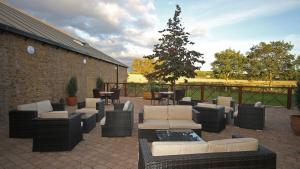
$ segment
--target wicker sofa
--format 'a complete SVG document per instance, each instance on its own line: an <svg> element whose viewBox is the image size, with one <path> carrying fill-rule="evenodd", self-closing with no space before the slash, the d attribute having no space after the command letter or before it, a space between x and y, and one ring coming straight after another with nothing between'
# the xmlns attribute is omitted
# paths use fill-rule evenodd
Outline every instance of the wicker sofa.
<svg viewBox="0 0 300 169"><path fill-rule="evenodd" d="M34 129L32 119L35 118L39 117L42 113L48 112L63 111L65 110L65 105L60 103L52 103L51 104L49 100L43 100L45 101L36 102L28 104L25 104L17 106L17 109L9 111L9 137L12 138L32 138Z"/></svg>
<svg viewBox="0 0 300 169"><path fill-rule="evenodd" d="M253 169L276 169L276 154L258 143L256 139L246 138L239 139L232 139L218 140L207 142L152 142L152 146L146 139L139 139L139 156L138 169L151 169L155 168L166 169L227 169L238 169L242 168Z"/></svg>
<svg viewBox="0 0 300 169"><path fill-rule="evenodd" d="M265 106L263 105L245 104L241 104L238 106L238 110L239 111L235 112L234 123L236 126L243 128L259 130L263 130L265 125Z"/></svg>
<svg viewBox="0 0 300 169"><path fill-rule="evenodd" d="M102 137L112 137L131 136L132 134L133 125L134 121L134 105L129 101L127 101L127 102L119 104L114 104L114 110L108 111L106 111L106 115L104 119L103 118L104 124L101 124L102 133Z"/></svg>
<svg viewBox="0 0 300 169"><path fill-rule="evenodd" d="M33 119L34 129L33 141L33 145L32 150L41 152L56 151L69 151L73 149L83 138L81 126L81 114L77 113L73 113L69 115L68 112L50 112L48 113L43 113L40 117Z"/></svg>
<svg viewBox="0 0 300 169"><path fill-rule="evenodd" d="M178 105L172 106L174 105L166 106L147 106L145 105L143 110L140 114L139 112L139 117L138 132L139 138L145 138L149 140L147 141L153 141L157 140L155 130L162 129L191 129L196 132L200 137L201 135L201 128L202 128L201 124L197 123L196 120L196 114L200 112L195 111L197 110L192 109L192 106L184 105Z"/></svg>
<svg viewBox="0 0 300 169"><path fill-rule="evenodd" d="M105 109L105 105L104 101L99 98L86 98L85 101L81 102L80 101L77 105L77 109L76 111L77 113L92 114L96 114L96 121L99 122L104 116Z"/></svg>
<svg viewBox="0 0 300 169"><path fill-rule="evenodd" d="M225 108L226 107L213 104L198 103L197 105L193 107L193 108L199 112L199 114L197 114L196 119L198 123L202 124L202 130L210 132L221 132L224 128L225 130Z"/></svg>

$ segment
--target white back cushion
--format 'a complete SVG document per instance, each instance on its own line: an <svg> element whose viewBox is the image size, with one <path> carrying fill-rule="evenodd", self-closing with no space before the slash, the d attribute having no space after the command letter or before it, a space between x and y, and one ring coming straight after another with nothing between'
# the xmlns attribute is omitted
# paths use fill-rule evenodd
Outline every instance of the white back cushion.
<svg viewBox="0 0 300 169"><path fill-rule="evenodd" d="M184 97L183 96L182 101L191 101L191 97Z"/></svg>
<svg viewBox="0 0 300 169"><path fill-rule="evenodd" d="M216 104L204 103L197 103L197 106L200 107L213 108L217 108L217 105Z"/></svg>
<svg viewBox="0 0 300 169"><path fill-rule="evenodd" d="M145 104L144 109L144 119L147 120L167 120L168 118L168 107L166 106L146 106Z"/></svg>
<svg viewBox="0 0 300 169"><path fill-rule="evenodd" d="M100 98L86 98L85 100L85 104L87 108L96 108L96 103L99 102L100 102Z"/></svg>
<svg viewBox="0 0 300 169"><path fill-rule="evenodd" d="M157 142L152 142L152 155L155 156L177 155L184 154L192 154L207 153L208 149L208 144L204 141L179 141L167 142L159 141Z"/></svg>
<svg viewBox="0 0 300 169"><path fill-rule="evenodd" d="M24 111L37 111L37 104L35 103L29 103L31 104L27 104L19 105L17 106L17 110Z"/></svg>
<svg viewBox="0 0 300 169"><path fill-rule="evenodd" d="M254 105L254 107L262 107L262 103L260 102L256 102Z"/></svg>
<svg viewBox="0 0 300 169"><path fill-rule="evenodd" d="M49 100L45 100L43 101L37 102L37 108L38 114L49 112L52 112L53 110L52 106Z"/></svg>
<svg viewBox="0 0 300 169"><path fill-rule="evenodd" d="M231 105L232 97L230 97L218 96L217 100L217 104L220 105L231 107Z"/></svg>
<svg viewBox="0 0 300 169"><path fill-rule="evenodd" d="M68 118L68 112L66 111L54 111L52 112L41 113L40 115L40 118Z"/></svg>
<svg viewBox="0 0 300 169"><path fill-rule="evenodd" d="M168 106L168 120L192 120L192 106L186 105L177 105L173 106Z"/></svg>
<svg viewBox="0 0 300 169"><path fill-rule="evenodd" d="M123 111L127 111L129 107L130 103L130 101L126 101L123 108Z"/></svg>
<svg viewBox="0 0 300 169"><path fill-rule="evenodd" d="M208 142L209 148L209 152L226 152L245 151L257 151L258 147L258 140L253 138L236 138L232 139L228 139L211 141Z"/></svg>

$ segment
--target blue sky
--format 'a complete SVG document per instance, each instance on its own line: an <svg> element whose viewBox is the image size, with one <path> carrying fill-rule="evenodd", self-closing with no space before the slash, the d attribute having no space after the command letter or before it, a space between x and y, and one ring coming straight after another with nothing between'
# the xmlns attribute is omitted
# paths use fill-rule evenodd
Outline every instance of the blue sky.
<svg viewBox="0 0 300 169"><path fill-rule="evenodd" d="M270 41L281 40L290 41L295 46L292 52L298 56L300 53L300 0L193 0L88 0L50 0L46 1L34 0L7 0L8 3L37 17L61 29L69 34L89 43L89 44L129 65L134 58L140 58L145 55L151 54L153 47L159 37L158 31L166 27L167 20L173 16L176 4L179 4L182 8L182 20L187 32L191 32L191 38L196 44L190 47L204 54L204 58L206 62L202 67L202 70L210 70L210 64L214 59L214 53L230 48L241 51L243 53L247 52L252 46L257 44L262 41Z"/></svg>

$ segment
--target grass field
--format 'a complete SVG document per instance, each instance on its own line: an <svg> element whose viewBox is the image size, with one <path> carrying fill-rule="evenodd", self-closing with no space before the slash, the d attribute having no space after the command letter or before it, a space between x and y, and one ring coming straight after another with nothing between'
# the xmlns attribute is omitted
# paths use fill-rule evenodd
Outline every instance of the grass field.
<svg viewBox="0 0 300 169"><path fill-rule="evenodd" d="M203 79L197 78L193 79L188 79L189 84L200 84L205 85L204 94L204 100L209 101L219 96L230 96L234 98L234 100L238 101L238 94L239 96L238 88L234 87L221 87L221 85L232 86L251 86L249 87L243 87L242 103L254 103L258 101L262 101L264 105L279 106L287 107L287 88L268 88L269 81L259 81L237 80L230 80L227 82L222 79ZM143 75L139 74L129 74L128 79L128 83L135 83L128 86L128 94L132 96L142 96L144 91L148 90L147 79ZM183 77L177 81L179 88L186 88L186 96L190 96L194 99L201 100L201 90L200 86L189 86L191 85L183 86L179 84L183 84L184 80ZM296 81L275 81L270 85L273 87L296 87Z"/></svg>

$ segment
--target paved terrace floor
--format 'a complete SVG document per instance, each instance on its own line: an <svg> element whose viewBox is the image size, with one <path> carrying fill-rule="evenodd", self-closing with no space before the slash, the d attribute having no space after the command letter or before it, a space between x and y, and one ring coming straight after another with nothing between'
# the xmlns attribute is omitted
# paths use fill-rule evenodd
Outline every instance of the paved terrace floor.
<svg viewBox="0 0 300 169"><path fill-rule="evenodd" d="M101 132L99 124L88 134L84 134L84 141L81 141L71 152L56 152L46 153L32 152L32 139L14 139L8 138L8 131L5 127L0 128L0 169L34 169L41 168L46 169L67 168L78 169L136 169L138 162L138 147L137 130L138 112L140 111L144 104L150 104L150 101L145 101L141 98L122 98L121 101L130 100L135 104L135 125L132 137L118 138L107 138L101 137ZM277 168L282 169L300 169L300 137L293 136L289 123L289 114L296 113L298 112L295 110L288 110L285 108L266 108L266 128L262 131L249 130L235 127L231 125L227 125L225 130L220 133L213 133L203 132L203 136L204 140L213 140L226 138L230 138L232 134L239 133L244 136L247 136L257 138L259 142L277 153ZM108 106L107 109L112 109L112 106Z"/></svg>

